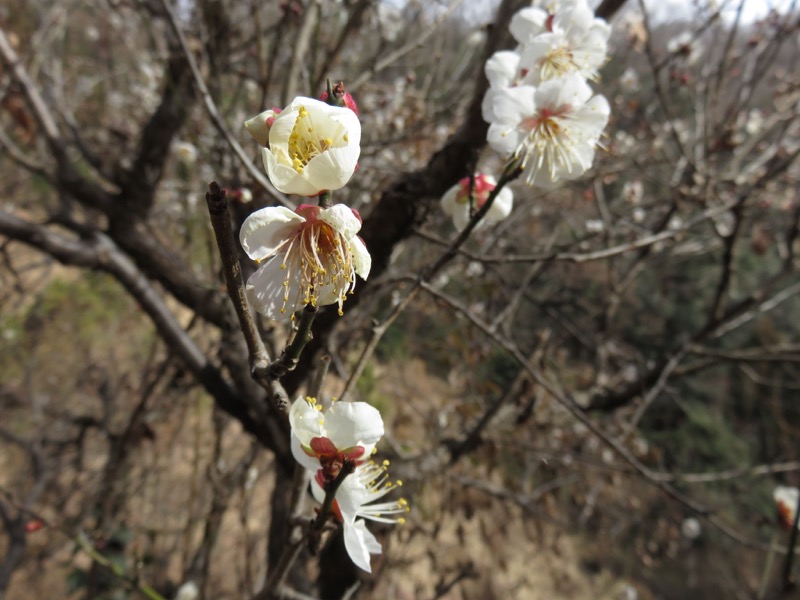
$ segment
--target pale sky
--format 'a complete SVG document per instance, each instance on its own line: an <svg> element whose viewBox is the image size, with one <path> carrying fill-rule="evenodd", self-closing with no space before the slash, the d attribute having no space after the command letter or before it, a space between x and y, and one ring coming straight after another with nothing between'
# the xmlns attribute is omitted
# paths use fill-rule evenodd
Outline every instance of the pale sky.
<svg viewBox="0 0 800 600"><path fill-rule="evenodd" d="M645 0L645 4L650 12L652 18L657 21L678 17L684 17L692 14L697 3L695 0ZM752 22L764 17L774 8L781 13L786 13L792 6L797 7L797 0L744 0L743 14L742 18L744 22ZM733 21L739 5L739 0L717 0L715 4L723 6L723 16ZM639 3L628 0L633 5Z"/></svg>

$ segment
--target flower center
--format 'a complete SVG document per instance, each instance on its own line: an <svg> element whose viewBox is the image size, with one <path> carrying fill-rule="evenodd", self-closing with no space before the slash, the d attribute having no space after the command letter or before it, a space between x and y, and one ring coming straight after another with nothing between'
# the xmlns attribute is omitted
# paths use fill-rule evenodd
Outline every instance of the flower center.
<svg viewBox="0 0 800 600"><path fill-rule="evenodd" d="M295 299L300 299L303 305L317 306L321 296L324 294L323 303L339 302L339 315L343 314L342 307L348 293L351 293L355 285L355 269L353 255L346 239L325 222L318 220L319 207L302 205L295 211L306 219L288 245L281 268L288 270L283 283L284 291L284 305L280 310L284 314L292 293L296 294ZM300 278L298 288L292 291L290 283L292 276ZM331 293L335 299L330 299Z"/></svg>
<svg viewBox="0 0 800 600"><path fill-rule="evenodd" d="M544 167L548 168L551 176L555 175L561 168L565 166L571 169L571 149L573 145L568 130L563 126L562 119L568 118L568 114L571 110L570 105L565 105L555 110L544 108L540 109L538 114L523 121L520 126L529 133L518 149L516 155L522 157L522 168L526 168L532 158L535 162L532 169L527 169L526 181L531 185L536 171Z"/></svg>
<svg viewBox="0 0 800 600"><path fill-rule="evenodd" d="M569 46L565 45L551 50L540 59L541 73L541 79L545 81L564 76L574 71L578 71L579 67L574 58L572 51Z"/></svg>
<svg viewBox="0 0 800 600"><path fill-rule="evenodd" d="M332 147L342 146L341 141L348 142L345 134L337 144L332 137L320 137L314 130L310 112L302 105L298 111L298 115L288 141L288 153L292 160L292 166L298 173L302 173L305 166L315 157Z"/></svg>

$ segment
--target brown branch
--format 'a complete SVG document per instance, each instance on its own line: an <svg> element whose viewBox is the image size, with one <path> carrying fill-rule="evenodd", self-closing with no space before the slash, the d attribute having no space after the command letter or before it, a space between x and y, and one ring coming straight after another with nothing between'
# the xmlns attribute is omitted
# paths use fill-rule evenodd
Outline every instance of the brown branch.
<svg viewBox="0 0 800 600"><path fill-rule="evenodd" d="M766 547L760 542L749 539L714 514L712 510L674 488L663 480L629 452L622 442L603 431L577 402L570 396L563 393L556 384L546 377L542 371L528 360L511 340L499 336L489 325L473 314L458 301L427 284L421 284L424 290L456 311L463 315L497 346L507 352L532 379L546 390L556 402L564 408L570 415L583 424L602 442L627 463L637 474L673 499L704 518L713 526L732 539L747 547Z"/></svg>
<svg viewBox="0 0 800 600"><path fill-rule="evenodd" d="M269 192L273 198L285 206L293 207L287 198L272 185L260 169L256 167L228 128L217 107L210 93L195 59L188 46L186 39L168 0L161 0L168 17L169 22L180 43L182 49L193 76L194 82L202 98L207 111L214 125L234 152L253 179L262 187Z"/></svg>
<svg viewBox="0 0 800 600"><path fill-rule="evenodd" d="M206 200L222 263L228 294L234 306L247 346L250 358L250 365L252 373L263 370L269 365L270 359L259 333L254 319L247 302L242 271L234 238L231 228L231 222L225 192L215 181L209 184L209 191L206 195ZM269 382L261 381L262 385Z"/></svg>
<svg viewBox="0 0 800 600"><path fill-rule="evenodd" d="M0 211L0 233L43 251L65 264L100 270L110 274L136 299L153 322L159 334L168 346L187 366L197 380L214 399L221 408L239 421L245 430L257 437L267 447L274 451L281 465L288 468L292 463L287 440L276 421L257 418L258 408L249 405L246 398L240 396L223 377L218 367L213 364L183 329L161 296L132 261L104 234L96 233L86 240L70 239L55 233L43 226L27 222Z"/></svg>

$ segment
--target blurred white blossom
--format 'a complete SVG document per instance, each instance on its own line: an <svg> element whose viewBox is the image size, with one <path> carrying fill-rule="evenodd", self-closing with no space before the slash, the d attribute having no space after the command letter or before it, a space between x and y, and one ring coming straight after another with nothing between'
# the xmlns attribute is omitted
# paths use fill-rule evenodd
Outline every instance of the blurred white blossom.
<svg viewBox="0 0 800 600"><path fill-rule="evenodd" d="M471 213L483 207L498 183L491 175L476 173L472 181L468 176L462 179L445 193L441 200L442 210L452 218L455 228L460 231L464 229L470 221ZM513 193L507 186L498 192L491 206L476 228L505 219L510 214L513 204Z"/></svg>

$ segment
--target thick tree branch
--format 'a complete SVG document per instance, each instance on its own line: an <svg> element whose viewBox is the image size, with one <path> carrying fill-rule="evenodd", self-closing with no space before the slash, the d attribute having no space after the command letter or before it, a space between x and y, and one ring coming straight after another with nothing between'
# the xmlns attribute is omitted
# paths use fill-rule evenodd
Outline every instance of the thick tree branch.
<svg viewBox="0 0 800 600"><path fill-rule="evenodd" d="M154 287L130 259L105 234L97 233L84 240L70 239L58 234L43 226L24 221L0 211L0 233L39 249L66 264L104 271L110 274L136 299L153 322L159 334L172 351L180 357L198 381L224 411L240 421L245 430L256 436L266 447L274 451L280 462L288 468L291 463L288 446L288 441L275 421L259 419L258 414L224 379L218 367L214 365L183 329Z"/></svg>

